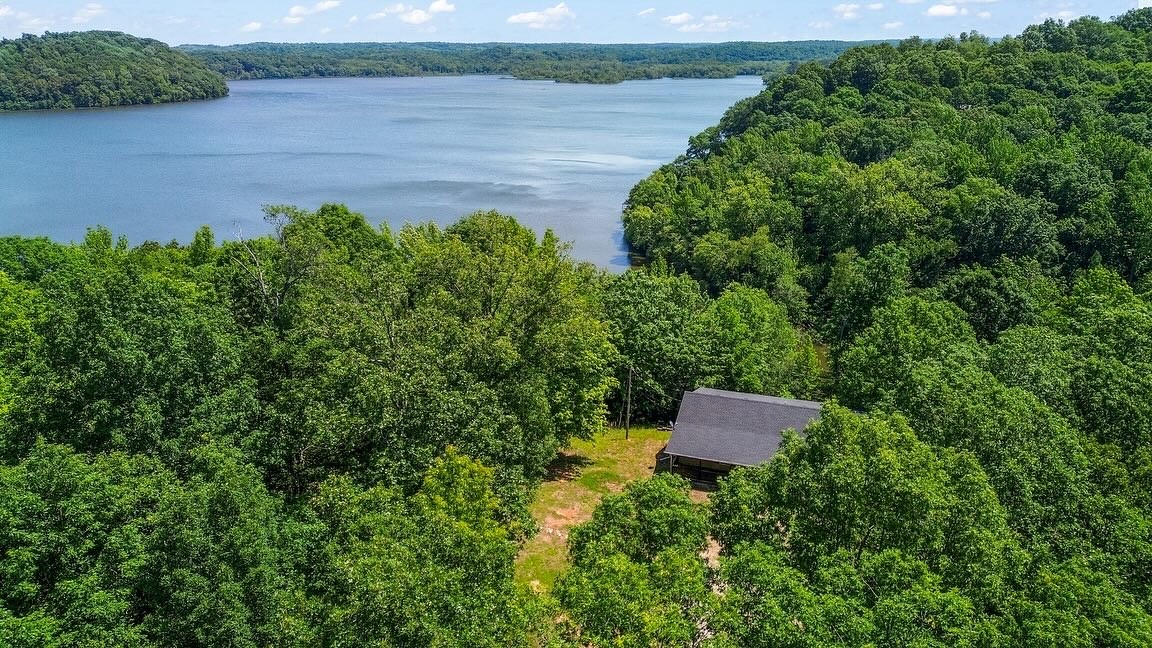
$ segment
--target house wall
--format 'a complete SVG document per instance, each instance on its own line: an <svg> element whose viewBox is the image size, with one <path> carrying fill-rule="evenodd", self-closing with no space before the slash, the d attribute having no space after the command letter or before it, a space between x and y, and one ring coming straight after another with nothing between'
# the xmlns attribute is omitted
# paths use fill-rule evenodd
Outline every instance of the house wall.
<svg viewBox="0 0 1152 648"><path fill-rule="evenodd" d="M715 486L718 480L728 474L735 466L728 464L677 456L669 456L670 471L688 479L696 484L708 486Z"/></svg>

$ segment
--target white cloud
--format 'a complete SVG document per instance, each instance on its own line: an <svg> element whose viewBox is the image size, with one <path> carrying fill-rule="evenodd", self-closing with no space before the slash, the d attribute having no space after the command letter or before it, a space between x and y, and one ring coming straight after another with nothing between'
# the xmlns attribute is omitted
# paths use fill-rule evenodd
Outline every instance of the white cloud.
<svg viewBox="0 0 1152 648"><path fill-rule="evenodd" d="M409 11L413 8L401 3L397 3L388 6L376 13L369 15L367 19L374 20L382 19L394 14L401 14Z"/></svg>
<svg viewBox="0 0 1152 648"><path fill-rule="evenodd" d="M14 13L10 6L4 5L0 5L0 17L8 16Z"/></svg>
<svg viewBox="0 0 1152 648"><path fill-rule="evenodd" d="M394 15L398 17L402 22L412 25L422 25L432 20L436 14L451 13L456 10L456 5L446 0L435 0L425 9L417 8L413 6L400 3L393 4L385 7L380 11L369 15L368 20L378 20Z"/></svg>
<svg viewBox="0 0 1152 648"><path fill-rule="evenodd" d="M1033 17L1035 22L1042 22L1049 19L1053 19L1065 21L1071 21L1083 15L1082 13L1073 11L1068 9L1054 12L1045 12ZM1061 3L1059 7L1070 7L1071 5L1067 3Z"/></svg>
<svg viewBox="0 0 1152 648"><path fill-rule="evenodd" d="M422 9L413 9L399 15L399 19L407 24L420 25L432 19L432 14Z"/></svg>
<svg viewBox="0 0 1152 648"><path fill-rule="evenodd" d="M508 17L505 21L510 24L521 24L536 29L557 29L567 20L575 18L574 14L564 1L555 6L541 11L533 11L516 14Z"/></svg>
<svg viewBox="0 0 1152 648"><path fill-rule="evenodd" d="M321 35L325 35L332 31L332 29L331 28L326 26L320 29L319 32Z"/></svg>
<svg viewBox="0 0 1152 648"><path fill-rule="evenodd" d="M19 12L15 15L20 21L19 26L21 30L36 31L53 26L56 23L56 19L45 17L38 17L28 12Z"/></svg>
<svg viewBox="0 0 1152 648"><path fill-rule="evenodd" d="M240 31L245 32L254 32L260 30L262 27L262 23L257 21L253 21L246 24L240 27Z"/></svg>
<svg viewBox="0 0 1152 648"><path fill-rule="evenodd" d="M883 10L885 7L884 3L878 2L874 2L864 5L857 3L842 3L833 7L833 11L840 20L854 20L860 18L862 10L877 11Z"/></svg>
<svg viewBox="0 0 1152 648"><path fill-rule="evenodd" d="M70 21L74 24L81 24L88 23L93 18L102 14L106 13L106 9L100 4L96 3L87 3L71 17Z"/></svg>
<svg viewBox="0 0 1152 648"><path fill-rule="evenodd" d="M850 20L858 18L860 17L859 10L861 9L861 5L853 3L842 3L833 7L833 12L842 20Z"/></svg>
<svg viewBox="0 0 1152 648"><path fill-rule="evenodd" d="M887 30L894 30L899 29L904 26L905 23L898 21L891 22L885 23L881 26Z"/></svg>
<svg viewBox="0 0 1152 648"><path fill-rule="evenodd" d="M937 4L930 7L923 15L937 17L954 17L968 14L968 9L952 4Z"/></svg>
<svg viewBox="0 0 1152 648"><path fill-rule="evenodd" d="M341 5L341 0L323 0L309 7L301 5L296 5L289 8L288 15L281 19L281 22L289 24L298 24L302 22L306 16L328 11L336 8Z"/></svg>
<svg viewBox="0 0 1152 648"><path fill-rule="evenodd" d="M992 13L988 11L982 11L977 14L978 18L985 19L989 19L992 17Z"/></svg>
<svg viewBox="0 0 1152 648"><path fill-rule="evenodd" d="M970 14L969 9L960 5L977 4L996 4L1001 0L936 0L936 4L934 4L924 11L924 15L934 17L946 17L965 16ZM917 4L922 0L897 0L903 4ZM983 18L990 17L990 12L982 12L977 15Z"/></svg>
<svg viewBox="0 0 1152 648"><path fill-rule="evenodd" d="M678 14L666 16L662 18L662 21L671 25L680 25L688 23L692 21L694 17L692 14L686 12Z"/></svg>
<svg viewBox="0 0 1152 648"><path fill-rule="evenodd" d="M809 23L808 26L815 29L827 29L833 26L831 23L826 21L815 21Z"/></svg>
<svg viewBox="0 0 1152 648"><path fill-rule="evenodd" d="M743 27L744 24L716 14L704 15L697 21L693 21L689 15L688 21L681 23L677 31L685 33L715 33L726 32L734 28ZM668 18L679 18L689 14L682 14L679 16L673 16ZM670 24L676 24L665 18Z"/></svg>
<svg viewBox="0 0 1152 648"><path fill-rule="evenodd" d="M656 7L651 7L641 11L637 13L637 16L644 17L648 16L656 12ZM1152 2L1152 0L1147 1Z"/></svg>

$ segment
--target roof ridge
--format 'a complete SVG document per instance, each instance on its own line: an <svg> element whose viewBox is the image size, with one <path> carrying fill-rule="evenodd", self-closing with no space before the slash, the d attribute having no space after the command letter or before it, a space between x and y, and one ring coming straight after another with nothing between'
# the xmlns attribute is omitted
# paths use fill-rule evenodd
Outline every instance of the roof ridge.
<svg viewBox="0 0 1152 648"><path fill-rule="evenodd" d="M780 405L809 409L822 409L823 403L819 402L764 395L730 391L704 387L700 387L687 394L695 394L740 400L770 403Z"/></svg>

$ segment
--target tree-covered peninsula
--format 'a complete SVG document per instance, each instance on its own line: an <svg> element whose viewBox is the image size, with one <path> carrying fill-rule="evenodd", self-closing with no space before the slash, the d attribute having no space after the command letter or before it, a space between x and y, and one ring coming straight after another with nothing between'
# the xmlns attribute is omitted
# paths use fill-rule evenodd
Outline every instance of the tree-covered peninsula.
<svg viewBox="0 0 1152 648"><path fill-rule="evenodd" d="M63 109L164 103L224 97L229 93L224 78L191 57L156 40L140 38L117 32L92 31L65 33L46 33L42 36L25 35L20 38L0 40L0 110Z"/></svg>

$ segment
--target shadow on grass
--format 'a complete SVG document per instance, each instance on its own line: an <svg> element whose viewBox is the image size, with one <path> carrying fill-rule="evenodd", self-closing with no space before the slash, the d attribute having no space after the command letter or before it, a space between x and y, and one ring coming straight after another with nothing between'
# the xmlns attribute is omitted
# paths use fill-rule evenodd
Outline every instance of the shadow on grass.
<svg viewBox="0 0 1152 648"><path fill-rule="evenodd" d="M547 472L545 477L545 481L570 481L580 476L583 468L593 464L593 460L581 455L574 454L560 453L547 468Z"/></svg>

